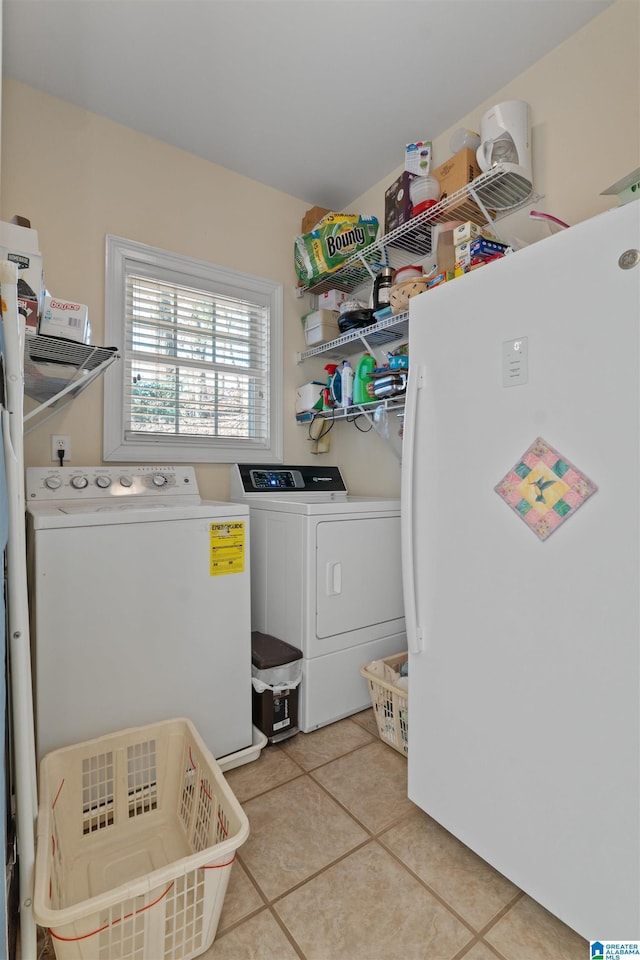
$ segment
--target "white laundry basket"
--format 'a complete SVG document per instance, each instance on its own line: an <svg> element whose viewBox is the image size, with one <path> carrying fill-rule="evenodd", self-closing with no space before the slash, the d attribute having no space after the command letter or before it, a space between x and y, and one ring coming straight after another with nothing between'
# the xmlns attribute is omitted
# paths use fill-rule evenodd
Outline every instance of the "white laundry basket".
<svg viewBox="0 0 640 960"><path fill-rule="evenodd" d="M236 850L249 836L248 820L216 762L189 720L176 719L123 731L49 753L41 762L34 905L35 921L50 929L57 960L189 960L205 952L214 940Z"/></svg>
<svg viewBox="0 0 640 960"><path fill-rule="evenodd" d="M360 673L368 682L374 714L380 738L404 756L408 757L408 693L368 670L369 664L360 668ZM388 665L397 671L408 660L408 652L381 659L381 663Z"/></svg>

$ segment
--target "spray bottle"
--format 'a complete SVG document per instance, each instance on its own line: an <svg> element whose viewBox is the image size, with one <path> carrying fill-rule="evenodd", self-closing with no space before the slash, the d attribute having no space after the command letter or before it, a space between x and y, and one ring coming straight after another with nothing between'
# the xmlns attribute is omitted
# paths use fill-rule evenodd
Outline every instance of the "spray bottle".
<svg viewBox="0 0 640 960"><path fill-rule="evenodd" d="M322 390L323 406L324 411L334 408L336 402L334 398L333 385L334 377L338 368L338 364L334 364L330 363L325 365L324 369L327 373L327 386Z"/></svg>
<svg viewBox="0 0 640 960"><path fill-rule="evenodd" d="M346 408L353 406L353 370L349 361L345 360L343 363L341 373L341 407Z"/></svg>
<svg viewBox="0 0 640 960"><path fill-rule="evenodd" d="M368 392L367 387L371 379L371 373L375 369L376 363L375 358L366 352L360 359L356 368L353 392L353 401L355 405L360 405L368 402L373 399Z"/></svg>

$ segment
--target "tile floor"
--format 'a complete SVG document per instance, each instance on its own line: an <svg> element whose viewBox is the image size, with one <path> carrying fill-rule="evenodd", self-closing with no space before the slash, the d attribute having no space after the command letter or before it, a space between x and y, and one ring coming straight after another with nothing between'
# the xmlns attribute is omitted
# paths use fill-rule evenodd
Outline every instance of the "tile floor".
<svg viewBox="0 0 640 960"><path fill-rule="evenodd" d="M416 807L406 796L406 760L379 740L371 709L348 719L265 749L257 761L227 772L227 781L249 816L251 832L234 865L216 939L205 960L447 960L588 960L589 943L544 910Z"/></svg>
<svg viewBox="0 0 640 960"><path fill-rule="evenodd" d="M228 782L249 817L251 832L234 863L215 942L202 960L464 960L588 960L589 944L542 908L417 808L406 796L406 760L379 740L371 709L349 719L264 749L259 760L227 772Z"/></svg>

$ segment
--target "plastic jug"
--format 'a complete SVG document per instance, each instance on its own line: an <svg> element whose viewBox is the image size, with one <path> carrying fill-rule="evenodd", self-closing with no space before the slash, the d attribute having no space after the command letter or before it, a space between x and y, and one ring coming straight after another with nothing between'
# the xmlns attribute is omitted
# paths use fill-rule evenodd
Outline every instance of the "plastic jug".
<svg viewBox="0 0 640 960"><path fill-rule="evenodd" d="M343 363L341 373L341 404L342 408L347 408L353 405L353 370L349 361L345 360Z"/></svg>
<svg viewBox="0 0 640 960"><path fill-rule="evenodd" d="M353 401L355 405L359 405L369 402L374 398L368 393L367 386L371 380L371 373L375 369L376 363L375 358L366 352L360 359L356 369L353 393Z"/></svg>

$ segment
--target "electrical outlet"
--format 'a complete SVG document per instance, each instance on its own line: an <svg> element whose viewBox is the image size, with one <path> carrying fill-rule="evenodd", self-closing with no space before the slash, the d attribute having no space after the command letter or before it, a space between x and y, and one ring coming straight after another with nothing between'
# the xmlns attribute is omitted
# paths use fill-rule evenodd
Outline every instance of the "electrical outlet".
<svg viewBox="0 0 640 960"><path fill-rule="evenodd" d="M51 460L60 464L60 451L64 451L64 462L71 461L71 442L69 436L59 435L51 435Z"/></svg>

